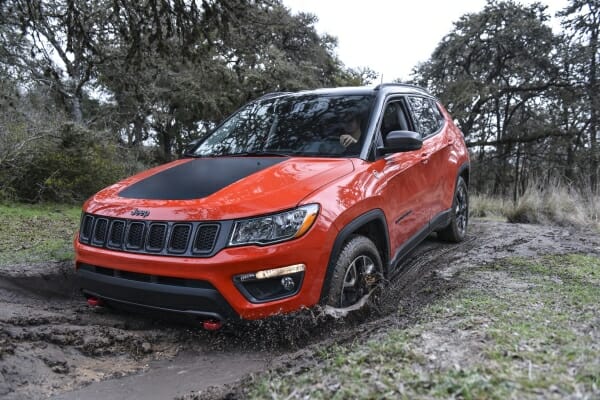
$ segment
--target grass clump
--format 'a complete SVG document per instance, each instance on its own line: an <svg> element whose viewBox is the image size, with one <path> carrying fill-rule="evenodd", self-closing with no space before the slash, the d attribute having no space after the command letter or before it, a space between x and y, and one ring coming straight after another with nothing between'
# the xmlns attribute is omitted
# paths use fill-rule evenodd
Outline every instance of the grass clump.
<svg viewBox="0 0 600 400"><path fill-rule="evenodd" d="M470 217L493 219L505 219L507 214L511 207L511 202L501 197L494 197L482 194L475 193L470 196Z"/></svg>
<svg viewBox="0 0 600 400"><path fill-rule="evenodd" d="M537 398L598 398L600 394L600 317L596 309L600 299L600 260L596 257L576 255L546 257L539 260L514 259L468 272L465 286L447 298L426 308L421 321L405 330L393 329L369 338L358 338L351 345L334 345L317 352L317 365L297 370L275 371L254 378L245 394L250 398L300 399L393 398L453 398L476 399Z"/></svg>
<svg viewBox="0 0 600 400"><path fill-rule="evenodd" d="M471 216L475 217L498 218L503 217L510 222L519 223L554 224L564 226L590 227L600 229L600 194L574 188L559 184L551 184L544 186L533 184L528 186L524 193L515 201L490 196L482 194L475 194L471 196Z"/></svg>
<svg viewBox="0 0 600 400"><path fill-rule="evenodd" d="M595 208L600 207L600 205L594 204L594 199L589 199L574 189L558 185L551 188L529 187L513 206L508 211L506 215L509 222L540 223L540 224L553 223L560 225L583 226L590 224L593 225L598 225L598 210Z"/></svg>
<svg viewBox="0 0 600 400"><path fill-rule="evenodd" d="M0 204L0 218L3 222L0 226L0 265L14 265L19 264L52 261L65 261L73 258L72 240L79 223L81 208L73 206L56 204L43 204L33 205L15 203L11 204Z"/></svg>

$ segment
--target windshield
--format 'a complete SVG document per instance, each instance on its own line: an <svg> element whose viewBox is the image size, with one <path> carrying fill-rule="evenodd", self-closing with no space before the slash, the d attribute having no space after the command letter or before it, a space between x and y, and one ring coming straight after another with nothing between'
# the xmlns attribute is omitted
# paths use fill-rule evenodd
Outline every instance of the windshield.
<svg viewBox="0 0 600 400"><path fill-rule="evenodd" d="M256 101L247 105L224 122L195 148L191 155L196 156L261 155L344 156L357 156L364 140L366 127L372 96L368 95L325 96L313 95L293 95Z"/></svg>

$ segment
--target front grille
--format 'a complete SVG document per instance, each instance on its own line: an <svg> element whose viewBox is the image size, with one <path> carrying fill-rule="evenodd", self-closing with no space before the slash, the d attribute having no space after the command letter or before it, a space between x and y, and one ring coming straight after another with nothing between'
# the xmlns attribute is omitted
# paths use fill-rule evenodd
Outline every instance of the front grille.
<svg viewBox="0 0 600 400"><path fill-rule="evenodd" d="M167 230L167 225L160 223L154 223L150 225L150 227L146 249L149 251L160 251L163 249Z"/></svg>
<svg viewBox="0 0 600 400"><path fill-rule="evenodd" d="M173 227L169 244L169 250L175 253L182 253L186 251L191 229L191 226L186 224L178 224Z"/></svg>
<svg viewBox="0 0 600 400"><path fill-rule="evenodd" d="M144 243L144 239L145 223L143 222L130 222L126 242L126 247L130 249L141 249Z"/></svg>
<svg viewBox="0 0 600 400"><path fill-rule="evenodd" d="M123 243L123 239L126 225L124 221L117 220L113 220L111 226L108 245L110 247L121 247Z"/></svg>
<svg viewBox="0 0 600 400"><path fill-rule="evenodd" d="M101 217L90 214L84 214L81 221L79 242L97 247L108 248L112 250L137 253L148 253L160 255L206 257L215 251L219 237L221 223L209 222L192 222L188 223L121 219L117 218Z"/></svg>
<svg viewBox="0 0 600 400"><path fill-rule="evenodd" d="M91 236L94 222L94 218L90 215L85 215L82 220L82 222L80 232L80 237L85 240L89 240Z"/></svg>
<svg viewBox="0 0 600 400"><path fill-rule="evenodd" d="M92 241L95 244L104 244L106 237L108 229L108 220L104 218L98 218L95 223Z"/></svg>
<svg viewBox="0 0 600 400"><path fill-rule="evenodd" d="M215 242L219 229L219 225L215 224L207 224L199 227L196 233L193 249L193 253L202 253L211 252L214 246Z"/></svg>

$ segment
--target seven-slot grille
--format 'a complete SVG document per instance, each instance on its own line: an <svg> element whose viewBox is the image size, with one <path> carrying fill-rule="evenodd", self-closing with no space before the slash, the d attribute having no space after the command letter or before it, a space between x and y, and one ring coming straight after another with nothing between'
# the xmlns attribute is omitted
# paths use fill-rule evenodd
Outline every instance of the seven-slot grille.
<svg viewBox="0 0 600 400"><path fill-rule="evenodd" d="M93 246L128 252L158 254L162 255L199 256L207 256L214 250L221 224L210 222L170 222L133 220L103 217L88 214L84 214L81 222L79 242Z"/></svg>

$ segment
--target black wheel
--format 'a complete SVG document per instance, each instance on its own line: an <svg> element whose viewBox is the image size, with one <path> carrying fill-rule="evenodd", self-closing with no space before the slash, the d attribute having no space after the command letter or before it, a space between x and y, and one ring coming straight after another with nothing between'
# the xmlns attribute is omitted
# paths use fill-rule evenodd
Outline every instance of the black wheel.
<svg viewBox="0 0 600 400"><path fill-rule="evenodd" d="M448 226L438 232L439 238L446 241L455 242L461 242L465 238L467 230L469 207L468 188L463 178L459 177L457 181L451 213L451 220Z"/></svg>
<svg viewBox="0 0 600 400"><path fill-rule="evenodd" d="M342 308L349 307L356 304L366 295L370 293L382 283L382 264L380 255L374 243L366 237L358 235L354 235L346 242L337 259L332 276L327 304L333 307Z"/></svg>

